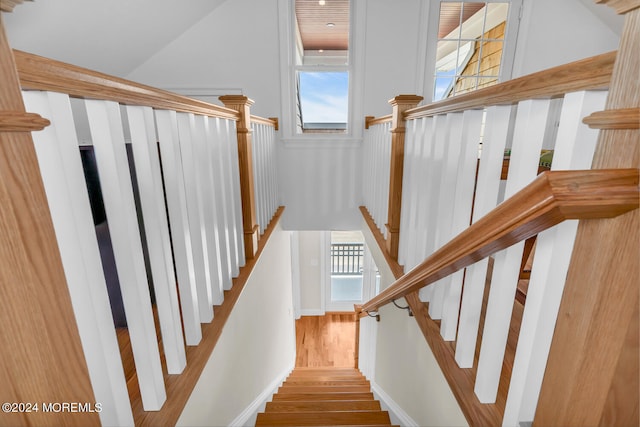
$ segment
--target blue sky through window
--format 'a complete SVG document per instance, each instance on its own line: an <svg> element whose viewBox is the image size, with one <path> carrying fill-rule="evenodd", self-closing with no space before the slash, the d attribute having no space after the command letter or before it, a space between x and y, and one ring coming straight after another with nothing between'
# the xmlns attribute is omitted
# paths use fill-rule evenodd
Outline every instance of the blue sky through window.
<svg viewBox="0 0 640 427"><path fill-rule="evenodd" d="M348 113L348 72L344 71L339 72L327 71L315 71L311 72L299 71L299 91L302 115L305 123L347 123Z"/></svg>

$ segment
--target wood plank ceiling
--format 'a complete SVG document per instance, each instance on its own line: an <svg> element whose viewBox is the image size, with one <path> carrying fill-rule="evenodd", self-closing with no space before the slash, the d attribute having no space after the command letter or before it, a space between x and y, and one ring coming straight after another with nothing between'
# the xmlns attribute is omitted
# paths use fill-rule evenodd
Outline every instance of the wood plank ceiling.
<svg viewBox="0 0 640 427"><path fill-rule="evenodd" d="M440 16L438 32L438 38L440 39L445 37L455 29L470 18L474 14L485 6L485 3L481 2L473 3L464 3L464 7L462 7L462 3L458 2L453 3L443 2L440 7Z"/></svg>
<svg viewBox="0 0 640 427"><path fill-rule="evenodd" d="M349 0L325 0L322 6L320 0L295 0L295 11L304 50L348 50L349 42ZM466 3L456 2L443 2L441 5L438 38L443 38L486 5L482 2ZM327 26L330 22L334 26Z"/></svg>
<svg viewBox="0 0 640 427"><path fill-rule="evenodd" d="M296 0L295 5L295 11L304 49L309 50L348 50L349 44L349 0L324 0L325 5L321 5L319 0ZM334 24L330 27L326 24Z"/></svg>

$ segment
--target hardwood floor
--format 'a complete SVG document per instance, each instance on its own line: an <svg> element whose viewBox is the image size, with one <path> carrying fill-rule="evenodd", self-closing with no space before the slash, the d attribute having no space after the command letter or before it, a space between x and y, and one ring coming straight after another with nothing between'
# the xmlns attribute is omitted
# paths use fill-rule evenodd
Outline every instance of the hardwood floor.
<svg viewBox="0 0 640 427"><path fill-rule="evenodd" d="M296 347L297 351L296 362L296 367L356 367L356 327L355 314L341 313L328 313L323 316L303 316L296 321Z"/></svg>

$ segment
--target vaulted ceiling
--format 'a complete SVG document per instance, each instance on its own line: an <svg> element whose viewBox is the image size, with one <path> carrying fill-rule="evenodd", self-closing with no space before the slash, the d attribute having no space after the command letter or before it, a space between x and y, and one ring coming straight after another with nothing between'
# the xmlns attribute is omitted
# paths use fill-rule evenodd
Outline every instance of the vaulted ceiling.
<svg viewBox="0 0 640 427"><path fill-rule="evenodd" d="M12 13L3 13L3 18L12 47L118 76L125 76L227 0L189 0L183 3L172 0L130 0L126 1L98 0L37 0L19 5Z"/></svg>

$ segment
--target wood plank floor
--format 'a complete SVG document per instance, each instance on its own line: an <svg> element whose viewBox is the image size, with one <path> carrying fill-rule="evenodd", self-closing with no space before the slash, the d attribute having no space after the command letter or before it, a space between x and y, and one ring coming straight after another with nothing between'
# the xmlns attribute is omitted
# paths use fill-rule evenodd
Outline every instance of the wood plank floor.
<svg viewBox="0 0 640 427"><path fill-rule="evenodd" d="M296 321L296 347L297 351L296 362L296 367L356 367L356 329L355 314L341 313L328 313L323 316L303 316Z"/></svg>

